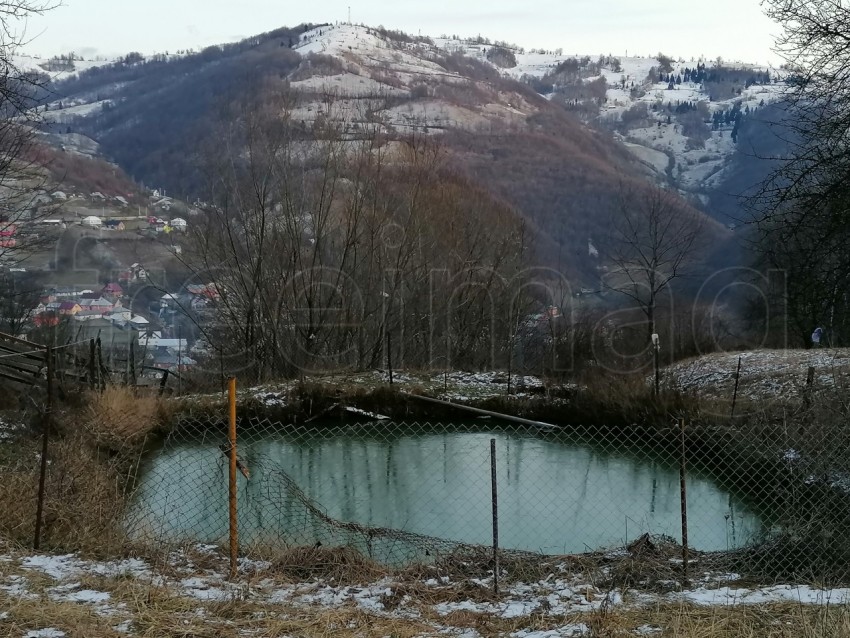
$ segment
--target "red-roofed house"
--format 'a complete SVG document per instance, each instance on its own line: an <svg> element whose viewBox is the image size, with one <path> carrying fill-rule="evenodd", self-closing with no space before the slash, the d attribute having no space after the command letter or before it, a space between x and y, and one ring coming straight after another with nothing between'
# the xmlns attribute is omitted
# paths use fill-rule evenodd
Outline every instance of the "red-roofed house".
<svg viewBox="0 0 850 638"><path fill-rule="evenodd" d="M60 321L60 317L56 314L51 312L45 312L35 316L33 320L37 327L53 327L58 325Z"/></svg>
<svg viewBox="0 0 850 638"><path fill-rule="evenodd" d="M105 285L101 292L103 295L107 295L119 297L123 295L123 288L118 284L113 282Z"/></svg>

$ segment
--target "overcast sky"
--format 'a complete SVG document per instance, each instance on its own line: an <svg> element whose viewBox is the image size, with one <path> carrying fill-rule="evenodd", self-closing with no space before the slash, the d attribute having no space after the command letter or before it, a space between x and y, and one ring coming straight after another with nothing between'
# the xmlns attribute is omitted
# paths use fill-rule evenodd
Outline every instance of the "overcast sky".
<svg viewBox="0 0 850 638"><path fill-rule="evenodd" d="M527 48L563 48L565 53L649 55L660 52L689 59L697 55L758 63L777 62L770 49L780 28L763 16L758 0L715 0L703 2L688 0L529 0L510 2L499 0L363 0L329 0L299 2L274 0L62 0L62 6L27 22L27 37L32 40L24 49L32 54L47 55L73 51L86 56L97 54L112 56L134 50L147 53L170 51L232 41L286 25L347 20L350 5L352 21L433 36L444 34L477 35L512 42Z"/></svg>

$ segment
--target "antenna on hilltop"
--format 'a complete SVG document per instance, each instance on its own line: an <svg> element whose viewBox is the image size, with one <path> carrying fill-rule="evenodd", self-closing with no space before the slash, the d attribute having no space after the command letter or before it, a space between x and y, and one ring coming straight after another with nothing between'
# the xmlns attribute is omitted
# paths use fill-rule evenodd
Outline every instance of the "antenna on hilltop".
<svg viewBox="0 0 850 638"><path fill-rule="evenodd" d="M348 23L351 24L351 8L349 4L348 9Z"/></svg>

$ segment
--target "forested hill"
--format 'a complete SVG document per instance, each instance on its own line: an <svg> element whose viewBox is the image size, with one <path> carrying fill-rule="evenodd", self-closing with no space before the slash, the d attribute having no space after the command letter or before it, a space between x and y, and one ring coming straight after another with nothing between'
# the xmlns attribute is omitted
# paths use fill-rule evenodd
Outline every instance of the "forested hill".
<svg viewBox="0 0 850 638"><path fill-rule="evenodd" d="M265 96L287 94L287 116L304 141L326 134L329 122L350 139L377 134L385 142L423 136L441 141L456 172L479 184L526 219L536 237L535 248L540 263L557 266L584 284L597 286L599 262L590 246L605 246L609 215L621 205L621 192L643 184L651 173L613 134L588 127L560 104L538 94L529 83L504 74L501 57L483 54L482 59L403 33L352 25L308 25L277 30L244 41L191 54L163 55L147 59L132 54L114 63L88 70L55 86L63 104L53 116L57 129L82 133L96 140L104 154L145 185L161 188L191 200L205 197L205 176L200 168L216 149L215 129L233 104L250 99L261 105Z"/></svg>

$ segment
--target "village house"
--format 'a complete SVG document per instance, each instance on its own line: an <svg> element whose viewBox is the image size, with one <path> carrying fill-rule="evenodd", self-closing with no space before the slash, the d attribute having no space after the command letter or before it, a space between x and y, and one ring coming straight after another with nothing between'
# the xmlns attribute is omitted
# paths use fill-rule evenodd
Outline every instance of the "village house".
<svg viewBox="0 0 850 638"><path fill-rule="evenodd" d="M143 329L150 325L150 322L144 317L140 315L132 315L129 320L129 323L136 329L142 330Z"/></svg>
<svg viewBox="0 0 850 638"><path fill-rule="evenodd" d="M103 317L115 323L124 323L129 322L131 317L132 313L130 309L122 308L117 308L112 311L105 314Z"/></svg>
<svg viewBox="0 0 850 638"><path fill-rule="evenodd" d="M73 320L81 322L94 320L103 318L103 313L96 310L82 310L73 315Z"/></svg>
<svg viewBox="0 0 850 638"><path fill-rule="evenodd" d="M139 336L138 343L139 347L148 349L150 351L162 349L168 349L176 351L187 351L188 343L186 339L165 339L157 336L144 334Z"/></svg>
<svg viewBox="0 0 850 638"><path fill-rule="evenodd" d="M60 322L60 318L57 313L46 311L38 314L32 319L36 327L56 327Z"/></svg>
<svg viewBox="0 0 850 638"><path fill-rule="evenodd" d="M157 352L154 356L153 363L153 367L164 370L168 370L172 372L185 372L198 363L195 360L184 354L175 354L166 350L165 352Z"/></svg>
<svg viewBox="0 0 850 638"><path fill-rule="evenodd" d="M55 287L49 290L49 294L56 298L62 298L77 297L79 293L77 290L71 287Z"/></svg>
<svg viewBox="0 0 850 638"><path fill-rule="evenodd" d="M88 310L99 311L102 315L112 311L117 305L120 306L120 302L114 302L102 297L93 300L87 301L84 308Z"/></svg>
<svg viewBox="0 0 850 638"><path fill-rule="evenodd" d="M82 310L81 305L73 301L64 301L59 304L58 314L62 316L73 316Z"/></svg>
<svg viewBox="0 0 850 638"><path fill-rule="evenodd" d="M145 270L139 263L133 263L129 269L122 272L118 275L118 282L127 285L135 281L143 281L147 279L147 275Z"/></svg>
<svg viewBox="0 0 850 638"><path fill-rule="evenodd" d="M122 287L117 283L112 282L105 285L101 291L101 294L105 296L110 296L118 298L123 296L124 292Z"/></svg>

